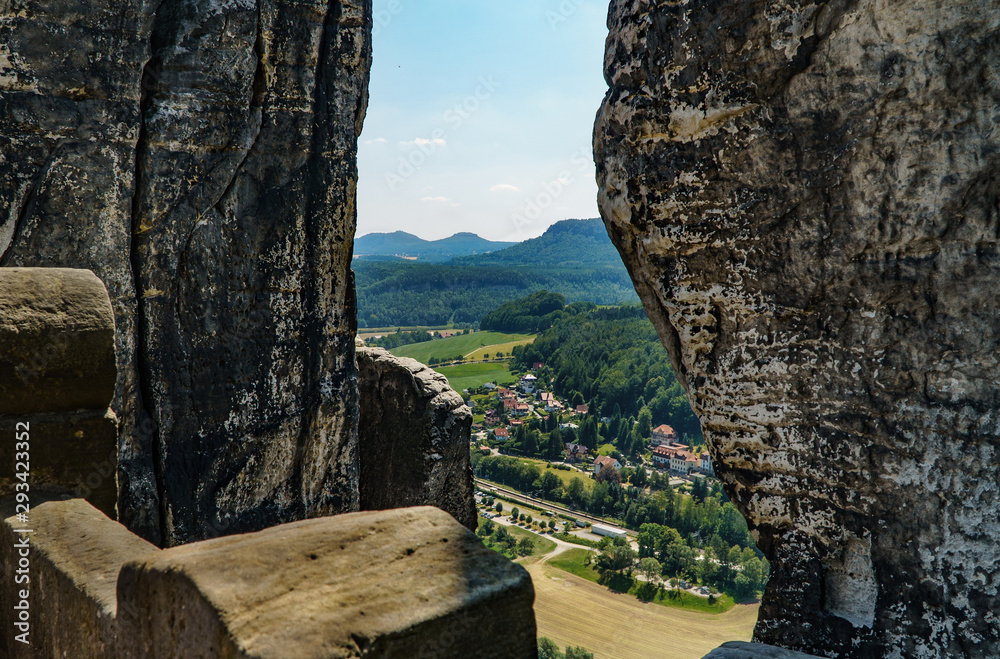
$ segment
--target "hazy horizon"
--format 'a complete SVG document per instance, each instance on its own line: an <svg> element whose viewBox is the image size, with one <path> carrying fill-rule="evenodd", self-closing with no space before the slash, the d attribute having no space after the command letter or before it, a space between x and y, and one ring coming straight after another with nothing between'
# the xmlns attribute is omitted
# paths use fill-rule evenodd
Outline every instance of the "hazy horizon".
<svg viewBox="0 0 1000 659"><path fill-rule="evenodd" d="M602 68L606 33L607 2L592 0L510 0L502 5L450 0L375 0L374 53L368 113L359 146L358 236L402 230L426 240L439 240L466 231L490 240L516 242L539 236L557 220L598 217L591 145L593 121L606 90Z"/></svg>

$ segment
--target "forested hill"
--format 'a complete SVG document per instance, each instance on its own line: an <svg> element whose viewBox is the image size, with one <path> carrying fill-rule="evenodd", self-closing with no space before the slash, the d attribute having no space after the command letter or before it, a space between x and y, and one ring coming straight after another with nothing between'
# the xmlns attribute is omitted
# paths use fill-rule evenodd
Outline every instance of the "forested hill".
<svg viewBox="0 0 1000 659"><path fill-rule="evenodd" d="M555 223L541 236L492 253L456 258L451 262L458 265L509 265L528 266L543 265L547 267L611 266L624 270L621 258L611 241L601 218L580 220L571 219Z"/></svg>
<svg viewBox="0 0 1000 659"><path fill-rule="evenodd" d="M700 434L700 427L688 404L685 392L676 379L666 351L640 305L605 309L595 309L557 320L553 326L538 336L532 344L515 348L513 352L515 368L526 370L536 363L546 364L540 377L553 379L556 393L567 399L577 398L576 393L603 417L638 418L646 407L654 427L662 423L669 424L680 433Z"/></svg>
<svg viewBox="0 0 1000 659"><path fill-rule="evenodd" d="M447 261L455 257L486 253L509 247L517 243L490 241L472 233L458 233L448 238L432 241L425 240L403 231L397 231L392 233L373 233L357 238L354 245L354 256L359 257L407 257L430 262L440 262Z"/></svg>
<svg viewBox="0 0 1000 659"><path fill-rule="evenodd" d="M567 220L554 225L542 236L490 254L464 257L440 264L403 261L355 261L359 327L378 327L457 324L468 326L476 325L484 315L505 303L542 290L563 295L568 303L581 302L608 304L637 301L631 281L600 220Z"/></svg>

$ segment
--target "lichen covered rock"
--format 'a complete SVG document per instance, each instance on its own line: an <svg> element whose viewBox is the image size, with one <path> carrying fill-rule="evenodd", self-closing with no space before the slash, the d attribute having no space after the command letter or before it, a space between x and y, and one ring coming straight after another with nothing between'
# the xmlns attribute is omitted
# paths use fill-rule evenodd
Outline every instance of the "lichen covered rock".
<svg viewBox="0 0 1000 659"><path fill-rule="evenodd" d="M0 266L60 266L92 269L111 292L117 327L118 385L113 406L121 422L119 469L121 518L128 527L156 542L174 544L357 508L355 309L350 263L355 225L356 145L366 107L371 41L371 2L310 1L162 2L94 0L82 7L69 2L0 6L0 238Z"/></svg>
<svg viewBox="0 0 1000 659"><path fill-rule="evenodd" d="M601 213L697 412L718 472L731 498L744 513L773 569L755 634L756 640L831 657L987 657L1000 655L1000 626L994 614L1000 599L1000 498L998 490L1000 327L995 321L1000 280L1000 161L996 147L1000 122L1000 16L986 0L944 3L855 1L817 4L761 1L679 3L615 0L610 7L606 71L610 89L598 117L595 140Z"/></svg>

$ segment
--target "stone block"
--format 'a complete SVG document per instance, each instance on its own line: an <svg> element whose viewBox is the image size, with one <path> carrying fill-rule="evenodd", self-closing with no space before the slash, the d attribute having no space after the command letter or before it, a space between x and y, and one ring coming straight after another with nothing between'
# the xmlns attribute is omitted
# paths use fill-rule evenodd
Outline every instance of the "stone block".
<svg viewBox="0 0 1000 659"><path fill-rule="evenodd" d="M26 524L13 517L14 502L9 498L0 503L4 520L0 526L0 589L0 657L49 659L59 657L78 659L106 659L115 657L118 606L116 600L116 584L120 568L126 562L159 550L81 499L62 501L35 501ZM29 645L18 642L14 606L19 603L21 589L29 590ZM28 539L28 583L16 584L21 557L16 546L24 538ZM17 534L14 530L29 528L33 533Z"/></svg>
<svg viewBox="0 0 1000 659"><path fill-rule="evenodd" d="M15 494L17 462L23 462L31 491L86 498L110 517L116 517L118 430L117 418L108 408L115 391L116 373L114 344L115 326L111 303L103 283L90 271L64 269L0 268L0 464L9 466L0 472L0 496Z"/></svg>
<svg viewBox="0 0 1000 659"><path fill-rule="evenodd" d="M356 513L291 523L251 534L215 539L169 549L123 566L118 582L119 605L138 614L121 618L121 658L177 657L232 657L322 659L365 657L408 657L432 659L536 657L532 583L526 571L485 548L475 536L437 508L423 507L389 511Z"/></svg>
<svg viewBox="0 0 1000 659"><path fill-rule="evenodd" d="M111 305L105 286L92 272L84 270L20 268L0 268L0 416L106 409L114 396L116 376L114 344L115 323Z"/></svg>
<svg viewBox="0 0 1000 659"><path fill-rule="evenodd" d="M421 505L433 505L445 510L470 529L475 530L477 522L473 493L474 489L469 453L472 415L461 396L452 389L444 376L412 359L397 357L380 348L358 348L360 407L359 444L361 509L378 510Z"/></svg>

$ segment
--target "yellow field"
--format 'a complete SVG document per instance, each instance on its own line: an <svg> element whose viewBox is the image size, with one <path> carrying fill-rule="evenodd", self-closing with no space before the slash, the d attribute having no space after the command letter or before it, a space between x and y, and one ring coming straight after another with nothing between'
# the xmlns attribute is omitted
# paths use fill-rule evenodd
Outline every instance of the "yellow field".
<svg viewBox="0 0 1000 659"><path fill-rule="evenodd" d="M529 344L533 342L536 337L531 337L527 339L484 347L465 355L465 360L476 361L483 360L486 353L493 359L499 351L506 355L510 355L514 347Z"/></svg>
<svg viewBox="0 0 1000 659"><path fill-rule="evenodd" d="M736 640L750 641L760 605L738 605L726 613L714 615L681 610L643 602L628 594L617 594L604 587L540 562L525 565L532 577L536 595L535 610L539 636L548 636L562 648L568 645L578 645L594 653L596 659L699 659L724 642Z"/></svg>

